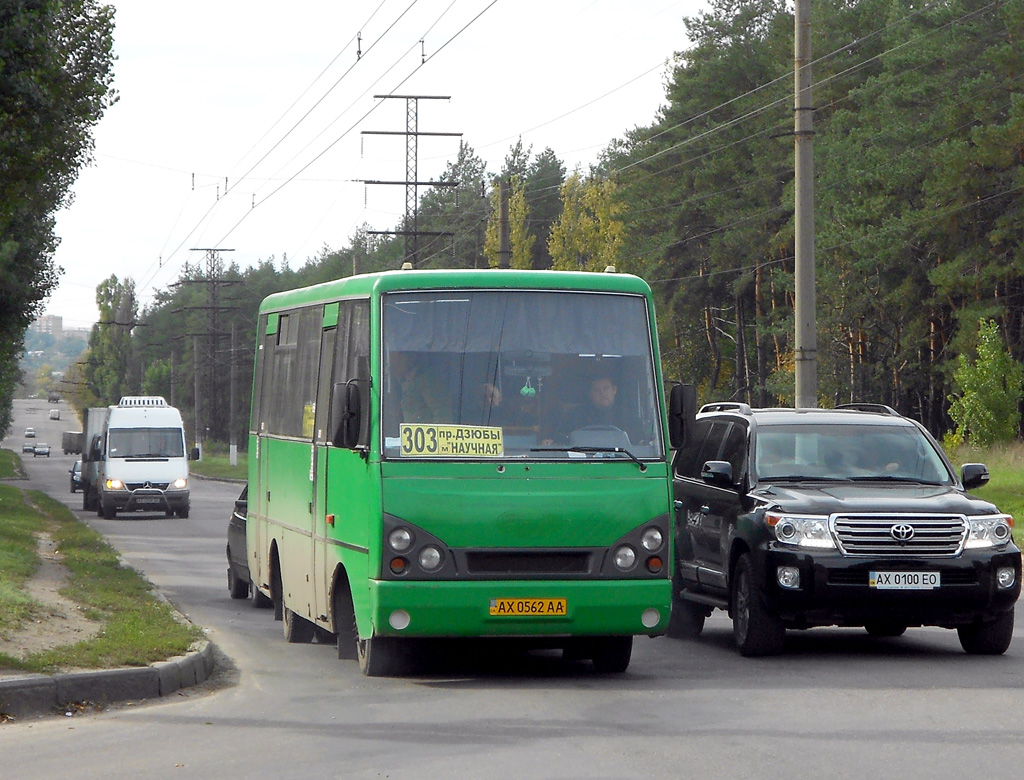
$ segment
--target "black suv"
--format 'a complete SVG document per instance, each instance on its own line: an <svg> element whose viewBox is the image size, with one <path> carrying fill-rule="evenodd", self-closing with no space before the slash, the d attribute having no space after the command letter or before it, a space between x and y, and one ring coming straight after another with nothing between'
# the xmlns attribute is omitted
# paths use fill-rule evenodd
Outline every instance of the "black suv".
<svg viewBox="0 0 1024 780"><path fill-rule="evenodd" d="M1012 518L965 491L985 484L990 476L984 464L965 464L959 477L937 443L922 426L883 405L852 405L831 410L753 409L742 403L704 405L674 462L677 554L671 636L696 637L714 607L730 612L737 646L744 656L767 655L782 651L785 630L827 625L862 626L874 636L899 636L910 626L931 625L957 629L963 650L977 654L1002 654L1012 639L1015 602L1020 594L1021 554L1011 540Z"/></svg>

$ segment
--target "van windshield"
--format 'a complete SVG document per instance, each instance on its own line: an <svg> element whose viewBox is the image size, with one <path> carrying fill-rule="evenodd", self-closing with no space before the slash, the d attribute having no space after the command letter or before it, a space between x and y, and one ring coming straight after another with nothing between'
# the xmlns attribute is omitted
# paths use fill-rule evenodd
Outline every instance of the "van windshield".
<svg viewBox="0 0 1024 780"><path fill-rule="evenodd" d="M146 457L184 457L184 440L181 428L126 428L124 429L110 429L108 440L108 457L119 458Z"/></svg>
<svg viewBox="0 0 1024 780"><path fill-rule="evenodd" d="M384 296L382 412L385 457L483 458L500 457L551 459L612 457L663 458L662 434L646 299L636 295L575 292L461 291L392 293Z"/></svg>

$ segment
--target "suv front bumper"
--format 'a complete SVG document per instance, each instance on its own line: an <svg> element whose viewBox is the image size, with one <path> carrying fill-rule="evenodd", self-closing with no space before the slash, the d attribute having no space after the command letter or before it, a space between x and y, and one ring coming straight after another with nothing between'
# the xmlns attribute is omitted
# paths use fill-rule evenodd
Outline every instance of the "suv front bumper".
<svg viewBox="0 0 1024 780"><path fill-rule="evenodd" d="M993 619L1013 608L1021 590L1021 553L1011 545L1005 551L969 550L956 557L856 558L844 556L837 551L798 552L775 543L760 550L759 561L770 607L788 626L798 628L829 625L860 626L872 622L881 622L952 627ZM869 585L870 572L934 572L939 574L940 586L930 589L880 589ZM800 585L796 588L781 587L777 574L779 567L796 567L800 573ZM996 582L997 569L1011 567L1015 572L1014 584L1008 588L999 588Z"/></svg>

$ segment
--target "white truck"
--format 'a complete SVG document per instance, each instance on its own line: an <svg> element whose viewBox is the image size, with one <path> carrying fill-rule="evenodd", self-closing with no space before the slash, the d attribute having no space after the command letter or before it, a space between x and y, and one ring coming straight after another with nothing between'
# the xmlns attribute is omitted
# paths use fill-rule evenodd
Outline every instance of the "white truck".
<svg viewBox="0 0 1024 780"><path fill-rule="evenodd" d="M198 457L196 450L187 454L181 414L160 396L124 396L116 406L87 410L84 428L82 485L84 509L96 511L100 517L113 518L120 511L163 511L167 517L187 518L189 513L188 459Z"/></svg>

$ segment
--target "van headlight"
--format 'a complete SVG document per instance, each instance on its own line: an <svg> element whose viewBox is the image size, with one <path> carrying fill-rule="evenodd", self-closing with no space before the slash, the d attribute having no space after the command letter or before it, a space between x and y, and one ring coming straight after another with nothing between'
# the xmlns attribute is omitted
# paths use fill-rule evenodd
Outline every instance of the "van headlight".
<svg viewBox="0 0 1024 780"><path fill-rule="evenodd" d="M118 479L106 479L104 485L109 490L121 490L125 489L122 481Z"/></svg>
<svg viewBox="0 0 1024 780"><path fill-rule="evenodd" d="M765 515L765 522L773 530L776 540L783 544L820 549L835 549L836 545L830 531L827 517L795 515L774 512L770 512Z"/></svg>
<svg viewBox="0 0 1024 780"><path fill-rule="evenodd" d="M180 478L173 481L173 488L178 489L178 490L183 489L187 487L187 479Z"/></svg>

